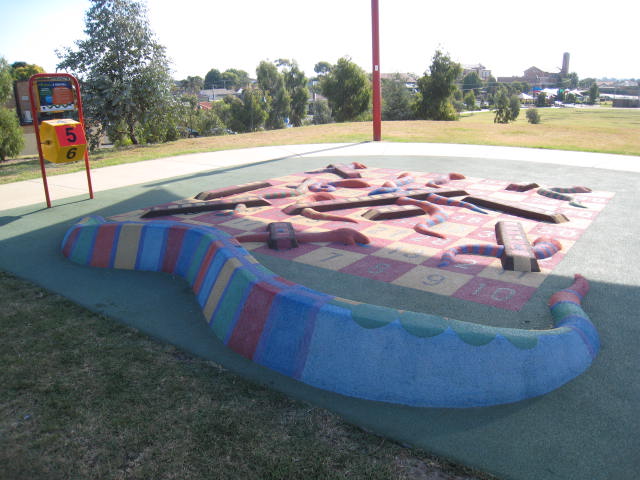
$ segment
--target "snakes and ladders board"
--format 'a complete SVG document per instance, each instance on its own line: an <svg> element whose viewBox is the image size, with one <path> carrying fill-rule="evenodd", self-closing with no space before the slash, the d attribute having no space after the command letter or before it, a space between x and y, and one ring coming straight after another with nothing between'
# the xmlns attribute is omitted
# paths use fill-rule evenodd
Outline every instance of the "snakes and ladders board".
<svg viewBox="0 0 640 480"><path fill-rule="evenodd" d="M384 220L371 220L363 216L374 207L343 208L329 213L356 219L357 223L311 219L301 215L289 215L283 211L288 206L307 199L307 195L295 196L295 189L308 177L321 184L338 180L342 177L330 172L312 173L301 172L267 180L270 186L229 196L222 199L281 193L283 198L269 198L267 205L224 211L219 210L155 217L147 220L170 220L199 225L212 225L232 235L265 231L271 222L290 222L296 231L320 232L342 228L354 228L370 238L370 244L351 246L333 243L300 243L298 247L287 250L272 250L264 243L244 243L247 250L329 270L389 283L412 289L448 296L514 311L521 309L549 274L560 262L614 195L610 192L598 191L570 194L587 208L574 207L566 201L537 194L535 188L524 192L505 189L512 182L470 177L450 181L441 187L466 190L470 196L480 196L529 208L563 214L570 220L562 223L541 222L489 209L483 214L465 208L438 205L448 216L446 221L429 228L446 238L425 235L415 232L414 226L429 219L426 215ZM502 220L519 221L530 242L541 236L550 236L562 242L562 250L550 258L539 260L540 272L504 271L500 259L473 255L458 255L454 264L438 267L442 253L451 247L467 244L496 244L495 223ZM338 200L364 196L387 181L396 179L402 171L380 168L357 170L372 188L337 188L332 193ZM425 184L441 178L444 174L409 171L409 175L415 181L401 188L424 188ZM110 217L114 221L140 220L149 208ZM194 198L168 204L163 206L184 205L201 202L195 198L199 192L193 192Z"/></svg>

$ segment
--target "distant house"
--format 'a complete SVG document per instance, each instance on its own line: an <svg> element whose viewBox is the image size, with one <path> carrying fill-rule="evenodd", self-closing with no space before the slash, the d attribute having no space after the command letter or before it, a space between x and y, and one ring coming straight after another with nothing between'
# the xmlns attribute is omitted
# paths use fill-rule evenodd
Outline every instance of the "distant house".
<svg viewBox="0 0 640 480"><path fill-rule="evenodd" d="M28 87L28 79L23 81L18 81L14 83L14 100L12 100L12 109L15 105L17 114L20 120L21 125L30 125L33 123L31 109Z"/></svg>
<svg viewBox="0 0 640 480"><path fill-rule="evenodd" d="M405 86L410 92L415 93L417 92L417 88L418 76L412 73L381 73L380 77L384 80L394 80L398 79L406 84Z"/></svg>
<svg viewBox="0 0 640 480"><path fill-rule="evenodd" d="M523 76L498 77L497 81L501 83L506 83L525 82L532 86L543 88L553 87L557 84L558 78L558 74L543 71L537 67L533 66L524 71Z"/></svg>
<svg viewBox="0 0 640 480"><path fill-rule="evenodd" d="M534 66L532 66L524 72L523 80L531 85L535 85L544 88L554 86L557 82L558 78L558 74L546 72Z"/></svg>
<svg viewBox="0 0 640 480"><path fill-rule="evenodd" d="M537 67L533 66L524 71L523 76L498 77L497 81L501 83L508 83L523 82L527 83L536 90L542 89L550 87L555 87L561 79L566 77L569 73L569 68L570 54L566 51L563 55L562 64L562 69L556 73L548 72L544 71Z"/></svg>
<svg viewBox="0 0 640 480"><path fill-rule="evenodd" d="M463 78L469 74L473 72L477 73L477 74L481 81L485 82L488 81L491 76L491 70L487 69L484 65L480 64L476 64L472 65L462 65L463 70L462 75Z"/></svg>
<svg viewBox="0 0 640 480"><path fill-rule="evenodd" d="M631 97L630 96L623 98L612 98L612 106L619 108L640 108L640 101L639 97ZM621 95L617 97L622 97Z"/></svg>
<svg viewBox="0 0 640 480"><path fill-rule="evenodd" d="M223 99L228 96L240 96L240 92L226 89L222 88L223 89L211 89L201 90L198 95L198 100L201 101L210 102Z"/></svg>

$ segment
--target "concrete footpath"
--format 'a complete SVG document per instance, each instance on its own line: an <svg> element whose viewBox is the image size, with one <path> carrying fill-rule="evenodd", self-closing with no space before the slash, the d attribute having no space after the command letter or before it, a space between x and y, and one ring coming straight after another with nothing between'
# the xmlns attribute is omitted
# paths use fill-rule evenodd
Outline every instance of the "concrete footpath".
<svg viewBox="0 0 640 480"><path fill-rule="evenodd" d="M95 199L87 200L86 172L48 177L54 208L46 208L41 180L0 185L0 268L60 294L85 307L132 326L153 337L210 360L253 381L341 415L347 421L398 442L414 446L508 480L636 480L640 466L640 321L640 250L637 246L640 233L637 208L640 185L640 157L486 146L369 142L358 144L294 145L194 154L93 170ZM355 160L372 167L442 173L460 172L470 176L514 182L536 181L542 185L582 185L616 194L521 310L514 312L444 296L377 282L255 253L259 261L281 276L314 289L378 305L410 305L398 307L469 321L503 322L517 325L549 316L547 301L554 292L569 285L575 273L583 274L592 286L582 305L599 332L602 349L589 370L552 393L513 404L469 409L416 408L351 398L313 388L259 366L230 351L211 334L192 292L183 280L164 274L84 267L68 261L60 252L60 243L67 229L85 215L110 216L190 197L204 190L245 183Z"/></svg>
<svg viewBox="0 0 640 480"><path fill-rule="evenodd" d="M91 171L92 184L95 193L116 188L209 171L210 170L301 156L342 156L346 157L387 156L424 156L497 159L521 162L533 162L621 171L640 172L640 158L632 156L524 148L467 145L368 142L356 144L327 144L291 145L210 152L191 154L95 169ZM0 186L0 210L3 210L45 202L43 183L40 178ZM85 170L75 173L59 175L48 174L49 191L52 202L85 194L88 190Z"/></svg>

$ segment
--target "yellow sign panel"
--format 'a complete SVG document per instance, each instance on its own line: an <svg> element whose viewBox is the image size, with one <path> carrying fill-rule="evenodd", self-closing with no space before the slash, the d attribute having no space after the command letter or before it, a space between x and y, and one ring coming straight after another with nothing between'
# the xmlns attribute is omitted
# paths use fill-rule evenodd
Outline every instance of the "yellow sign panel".
<svg viewBox="0 0 640 480"><path fill-rule="evenodd" d="M81 123L72 119L44 120L40 126L40 137L42 144L42 149L43 157L48 161L55 163L67 163L76 161L83 158L86 151L86 139L84 129Z"/></svg>

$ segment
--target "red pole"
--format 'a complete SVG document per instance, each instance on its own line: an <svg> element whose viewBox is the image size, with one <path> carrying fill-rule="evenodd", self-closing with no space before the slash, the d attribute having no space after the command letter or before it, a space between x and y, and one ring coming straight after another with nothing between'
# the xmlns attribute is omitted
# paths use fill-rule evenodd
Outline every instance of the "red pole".
<svg viewBox="0 0 640 480"><path fill-rule="evenodd" d="M42 77L45 74L36 74L30 77L28 87L31 107L32 119L36 137L37 149L38 149L40 166L44 189L46 203L48 208L52 207L49 192L45 166L41 143L39 127L39 113L38 111L39 105L36 105L35 98L37 97L33 90L35 86L35 79Z"/></svg>
<svg viewBox="0 0 640 480"><path fill-rule="evenodd" d="M373 63L373 70L372 75L373 83L372 87L373 91L373 141L381 141L381 91L380 68L379 29L379 15L378 0L371 0L372 20L372 41Z"/></svg>
<svg viewBox="0 0 640 480"><path fill-rule="evenodd" d="M79 82L74 76L68 75L68 76L74 84L76 91L77 99L78 121L82 124L82 128L86 130L84 120L82 102ZM89 156L88 151L88 145L85 150L84 159L86 174L87 178L89 195L90 199L94 198L92 183L90 172Z"/></svg>

